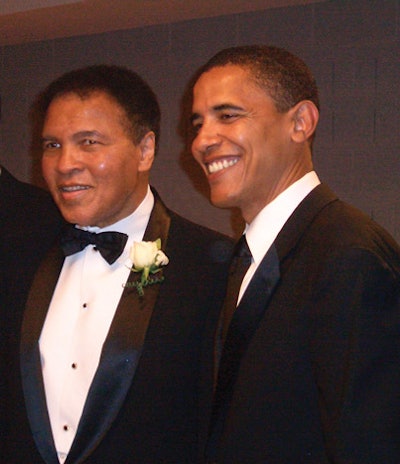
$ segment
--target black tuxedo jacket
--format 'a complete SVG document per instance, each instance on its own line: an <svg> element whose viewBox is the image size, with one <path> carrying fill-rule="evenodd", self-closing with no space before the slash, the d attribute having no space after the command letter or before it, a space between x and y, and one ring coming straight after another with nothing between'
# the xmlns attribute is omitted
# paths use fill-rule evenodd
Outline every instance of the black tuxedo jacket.
<svg viewBox="0 0 400 464"><path fill-rule="evenodd" d="M389 235L366 216L342 202L324 185L320 185L306 197L288 220L252 280L238 308L260 306L265 312L243 356L221 439L217 443L217 463L222 464L333 464L399 464L400 457L400 249Z"/></svg>
<svg viewBox="0 0 400 464"><path fill-rule="evenodd" d="M43 190L29 184L21 182L14 178L6 169L2 167L0 179L0 306L4 309L9 299L15 303L15 298L25 297L35 270L46 252L53 244L62 226L62 219L49 194Z"/></svg>
<svg viewBox="0 0 400 464"><path fill-rule="evenodd" d="M142 298L133 286L126 285L104 346L99 366L90 389L75 439L65 464L92 463L182 464L197 462L205 428L212 387L210 381L206 390L200 387L200 379L211 375L212 363L212 337L206 335L206 321L216 319L223 296L231 246L231 241L221 235L189 222L170 211L157 199L143 240L154 240L161 238L163 249L169 258L169 263L163 270L164 282L146 287ZM48 255L36 274L28 300L21 331L20 365L21 376L15 371L11 393L8 439L7 463L37 463L58 464L47 413L38 348L38 340L63 261L60 251L57 247ZM200 365L200 358L209 360L209 366ZM131 273L128 282L139 277L136 273Z"/></svg>
<svg viewBox="0 0 400 464"><path fill-rule="evenodd" d="M16 342L16 334L20 319L20 314L16 309L22 307L35 270L43 256L55 240L61 228L62 220L57 209L48 193L36 187L19 181L12 176L6 169L2 167L0 178L0 462L6 462L1 459L3 446L6 439L5 429L6 383L7 375L11 361L8 350L9 342Z"/></svg>

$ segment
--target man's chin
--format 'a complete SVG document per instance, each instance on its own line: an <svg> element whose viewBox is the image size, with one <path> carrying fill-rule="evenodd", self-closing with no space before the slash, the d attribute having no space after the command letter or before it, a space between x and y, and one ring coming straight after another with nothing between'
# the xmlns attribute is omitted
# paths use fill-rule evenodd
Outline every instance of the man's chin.
<svg viewBox="0 0 400 464"><path fill-rule="evenodd" d="M232 200L232 199L225 196L217 195L213 195L211 192L210 200L211 204L216 207L218 208L225 209L235 208L236 206Z"/></svg>
<svg viewBox="0 0 400 464"><path fill-rule="evenodd" d="M93 226L93 218L88 216L69 211L68 209L60 208L61 213L65 221L69 223L77 225L81 227Z"/></svg>

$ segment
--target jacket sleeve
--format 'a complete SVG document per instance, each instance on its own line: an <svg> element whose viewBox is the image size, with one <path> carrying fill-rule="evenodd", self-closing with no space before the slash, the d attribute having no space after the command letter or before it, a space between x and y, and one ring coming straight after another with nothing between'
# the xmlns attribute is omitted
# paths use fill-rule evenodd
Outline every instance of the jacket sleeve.
<svg viewBox="0 0 400 464"><path fill-rule="evenodd" d="M399 274L380 255L364 249L340 250L330 258L319 280L312 304L313 312L313 323L311 343L314 371L318 390L322 424L330 462L337 464L398 464L400 460L400 289Z"/></svg>

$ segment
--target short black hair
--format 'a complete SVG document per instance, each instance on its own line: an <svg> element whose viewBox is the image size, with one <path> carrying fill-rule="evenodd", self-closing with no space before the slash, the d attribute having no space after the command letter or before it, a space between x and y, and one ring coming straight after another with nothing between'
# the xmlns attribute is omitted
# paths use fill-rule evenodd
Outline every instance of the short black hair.
<svg viewBox="0 0 400 464"><path fill-rule="evenodd" d="M97 92L104 92L118 103L121 108L125 111L129 125L129 131L135 143L139 142L148 131L154 131L157 145L160 132L160 108L156 96L148 84L136 73L124 67L113 65L94 65L71 71L66 73L51 83L47 87L38 97L34 106L34 114L43 123L48 109L53 100L67 94L76 94L83 99Z"/></svg>
<svg viewBox="0 0 400 464"><path fill-rule="evenodd" d="M311 100L319 110L318 88L314 77L308 67L302 60L285 49L266 45L246 45L224 49L212 57L196 74L197 79L204 73L216 67L222 67L228 65L236 65L248 70L250 76L260 88L264 89L274 101L278 111L285 112L303 100Z"/></svg>

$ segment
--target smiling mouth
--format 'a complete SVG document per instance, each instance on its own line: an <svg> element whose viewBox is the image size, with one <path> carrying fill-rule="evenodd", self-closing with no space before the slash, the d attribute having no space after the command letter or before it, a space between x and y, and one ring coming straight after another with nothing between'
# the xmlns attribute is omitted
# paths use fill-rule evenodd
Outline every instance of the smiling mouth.
<svg viewBox="0 0 400 464"><path fill-rule="evenodd" d="M83 190L87 190L91 187L88 186L80 185L73 185L69 186L60 186L59 189L62 192L74 192Z"/></svg>
<svg viewBox="0 0 400 464"><path fill-rule="evenodd" d="M211 163L207 164L206 163L207 170L210 175L228 168L234 165L238 162L238 158L231 158L233 159L229 159L217 160Z"/></svg>

